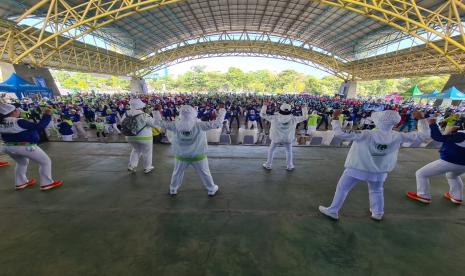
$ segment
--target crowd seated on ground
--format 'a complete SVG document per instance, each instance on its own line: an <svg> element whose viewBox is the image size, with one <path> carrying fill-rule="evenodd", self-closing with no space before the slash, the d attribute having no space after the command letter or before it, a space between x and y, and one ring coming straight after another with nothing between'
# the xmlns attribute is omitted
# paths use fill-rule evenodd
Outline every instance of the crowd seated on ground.
<svg viewBox="0 0 465 276"><path fill-rule="evenodd" d="M271 115L275 114L283 102L292 105L292 115L303 116L302 107L308 107L308 119L296 127L296 144L305 145L344 145L344 141L338 141L332 134L330 121L334 110L341 109L343 113L338 117L344 131L356 131L375 128L370 116L373 111L392 110L398 111L402 119L397 127L398 131L407 132L415 130L417 122L412 113L417 110L424 111L426 118L434 116L444 132L465 130L465 115L463 106L440 107L412 102L397 103L380 99L345 99L337 97L290 94L270 95L224 93L198 94L183 93L169 94L76 94L56 97L52 99L38 99L34 100L27 98L21 100L1 99L14 105L21 109L21 117L34 121L39 121L45 108L51 108L53 112L53 119L41 136L42 141L49 140L111 142L125 141L121 131L121 123L129 107L129 100L135 97L140 98L146 105L144 111L152 116L152 112L157 108L165 121L174 121L179 115L178 111L181 105L191 105L197 110L199 121L215 121L218 105L224 104L227 112L222 130L213 130L207 134L209 142L217 143L268 144L269 122L262 120L260 113L262 106L266 104L266 114ZM169 143L170 134L160 128L153 129L154 143Z"/></svg>

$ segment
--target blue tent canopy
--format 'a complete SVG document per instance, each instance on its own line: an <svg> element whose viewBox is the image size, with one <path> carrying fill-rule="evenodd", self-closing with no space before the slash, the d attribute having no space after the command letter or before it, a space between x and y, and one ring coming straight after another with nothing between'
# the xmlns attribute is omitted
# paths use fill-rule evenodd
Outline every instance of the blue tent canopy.
<svg viewBox="0 0 465 276"><path fill-rule="evenodd" d="M438 98L441 93L439 90L433 90L431 93L425 94L420 97L422 98L426 98L430 99L434 98Z"/></svg>
<svg viewBox="0 0 465 276"><path fill-rule="evenodd" d="M460 91L454 86L452 86L452 87L442 92L437 98L442 99L461 100L465 100L465 94Z"/></svg>
<svg viewBox="0 0 465 276"><path fill-rule="evenodd" d="M48 88L32 84L21 78L14 73L8 78L8 79L0 84L0 92L8 92L15 93L18 98L21 99L26 96L29 96L35 94L39 94L44 97L50 97L52 93L50 89Z"/></svg>

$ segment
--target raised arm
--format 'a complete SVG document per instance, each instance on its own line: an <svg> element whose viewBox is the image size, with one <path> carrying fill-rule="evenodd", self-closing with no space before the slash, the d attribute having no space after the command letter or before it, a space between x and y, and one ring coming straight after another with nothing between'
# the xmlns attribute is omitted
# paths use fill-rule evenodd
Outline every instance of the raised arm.
<svg viewBox="0 0 465 276"><path fill-rule="evenodd" d="M347 133L342 130L341 125L339 121L339 117L341 113L341 110L337 109L333 114L333 118L331 122L332 128L335 136L344 140L354 141L358 141L362 140L366 137L367 133L366 131L362 131L361 133L354 133L356 132Z"/></svg>
<svg viewBox="0 0 465 276"><path fill-rule="evenodd" d="M160 112L157 108L152 112L153 118L148 117L150 118L147 121L147 125L151 126L152 127L161 127L168 130L173 131L176 129L175 124L174 122L168 122L163 120Z"/></svg>
<svg viewBox="0 0 465 276"><path fill-rule="evenodd" d="M19 126L24 129L38 131L42 129L45 129L50 122L51 120L51 110L49 109L45 111L43 116L41 120L37 123L33 123L26 120L18 120L18 126Z"/></svg>
<svg viewBox="0 0 465 276"><path fill-rule="evenodd" d="M267 109L267 105L265 102L260 111L260 117L266 119L264 120L271 121L273 119L274 115L269 115L266 113Z"/></svg>
<svg viewBox="0 0 465 276"><path fill-rule="evenodd" d="M297 124L298 123L302 122L308 119L308 109L306 106L302 108L302 116L295 116L296 120Z"/></svg>
<svg viewBox="0 0 465 276"><path fill-rule="evenodd" d="M408 143L422 142L426 140L430 137L430 129L426 120L423 113L418 111L416 111L411 115L414 117L418 120L418 131L406 133L401 133L401 142L410 142Z"/></svg>
<svg viewBox="0 0 465 276"><path fill-rule="evenodd" d="M458 133L447 135L443 135L440 130L439 127L434 119L428 121L430 125L429 125L431 133L431 138L436 141L441 142L445 142L460 143L464 141L465 141L465 133Z"/></svg>
<svg viewBox="0 0 465 276"><path fill-rule="evenodd" d="M221 107L218 113L217 119L215 121L207 122L200 122L199 124L202 130L206 131L212 129L217 129L222 127L223 125L224 120L226 113L226 109L225 111L224 107Z"/></svg>

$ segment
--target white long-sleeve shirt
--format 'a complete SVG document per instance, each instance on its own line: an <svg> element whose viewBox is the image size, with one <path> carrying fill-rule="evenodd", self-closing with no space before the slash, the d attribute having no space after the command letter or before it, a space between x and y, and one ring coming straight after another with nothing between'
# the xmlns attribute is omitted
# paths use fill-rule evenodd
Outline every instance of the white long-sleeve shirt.
<svg viewBox="0 0 465 276"><path fill-rule="evenodd" d="M376 129L372 130L365 130L360 133L347 133L342 130L338 121L333 119L332 125L335 136L342 139L354 141L346 159L345 168L354 171L359 171L366 176L362 178L370 178L370 173L379 174L384 174L384 180L388 172L392 171L395 167L397 162L398 152L402 143L407 142L411 143L424 141L430 137L430 132L426 120L419 120L418 125L419 132L401 133L393 130L387 131L381 131ZM354 177L359 178L353 175Z"/></svg>
<svg viewBox="0 0 465 276"><path fill-rule="evenodd" d="M295 132L297 124L306 120L308 116L308 111L305 106L302 110L302 116L286 115L270 115L266 114L267 107L265 105L261 107L260 116L271 123L270 130L270 138L273 143L292 143L295 139Z"/></svg>
<svg viewBox="0 0 465 276"><path fill-rule="evenodd" d="M176 158L182 158L195 160L197 158L204 158L207 152L208 148L206 135L206 131L213 129L222 128L226 110L221 109L216 120L209 122L196 122L193 128L189 131L179 131L176 127L176 122L163 121L159 112L153 112L155 123L165 129L173 132L172 144L174 155L175 153Z"/></svg>

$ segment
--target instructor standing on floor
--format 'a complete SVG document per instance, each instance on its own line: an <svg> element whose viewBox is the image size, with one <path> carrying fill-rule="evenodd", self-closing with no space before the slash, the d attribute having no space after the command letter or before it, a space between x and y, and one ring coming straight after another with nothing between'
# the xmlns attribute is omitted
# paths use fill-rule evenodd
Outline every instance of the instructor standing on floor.
<svg viewBox="0 0 465 276"><path fill-rule="evenodd" d="M156 127L152 117L143 111L146 104L137 98L129 100L130 108L122 118L122 132L125 136L132 149L130 156L128 167L129 171L135 173L141 156L143 159L144 173L147 174L151 172L154 168L152 165L153 142L152 127Z"/></svg>
<svg viewBox="0 0 465 276"><path fill-rule="evenodd" d="M290 171L294 170L292 144L295 140L295 133L297 124L306 120L308 113L306 106L302 110L303 116L294 116L292 113L292 109L291 105L284 103L280 106L278 115L270 115L266 114L268 104L266 102L262 107L260 114L260 116L271 123L270 130L270 135L271 143L268 151L267 160L262 166L267 170L271 170L275 151L279 144L283 144L286 151L287 170Z"/></svg>
<svg viewBox="0 0 465 276"><path fill-rule="evenodd" d="M179 118L174 122L162 121L161 115L158 109L153 112L155 122L167 130L173 132L172 145L175 156L174 170L172 175L169 192L171 196L176 196L181 185L184 175L184 171L191 165L200 177L203 184L207 190L208 196L212 197L215 196L219 188L214 182L210 172L208 160L206 155L207 151L207 142L206 131L213 129L217 129L222 127L226 111L221 103L218 116L215 121L201 122L197 119L197 112L192 106L186 105L182 106L179 111Z"/></svg>

